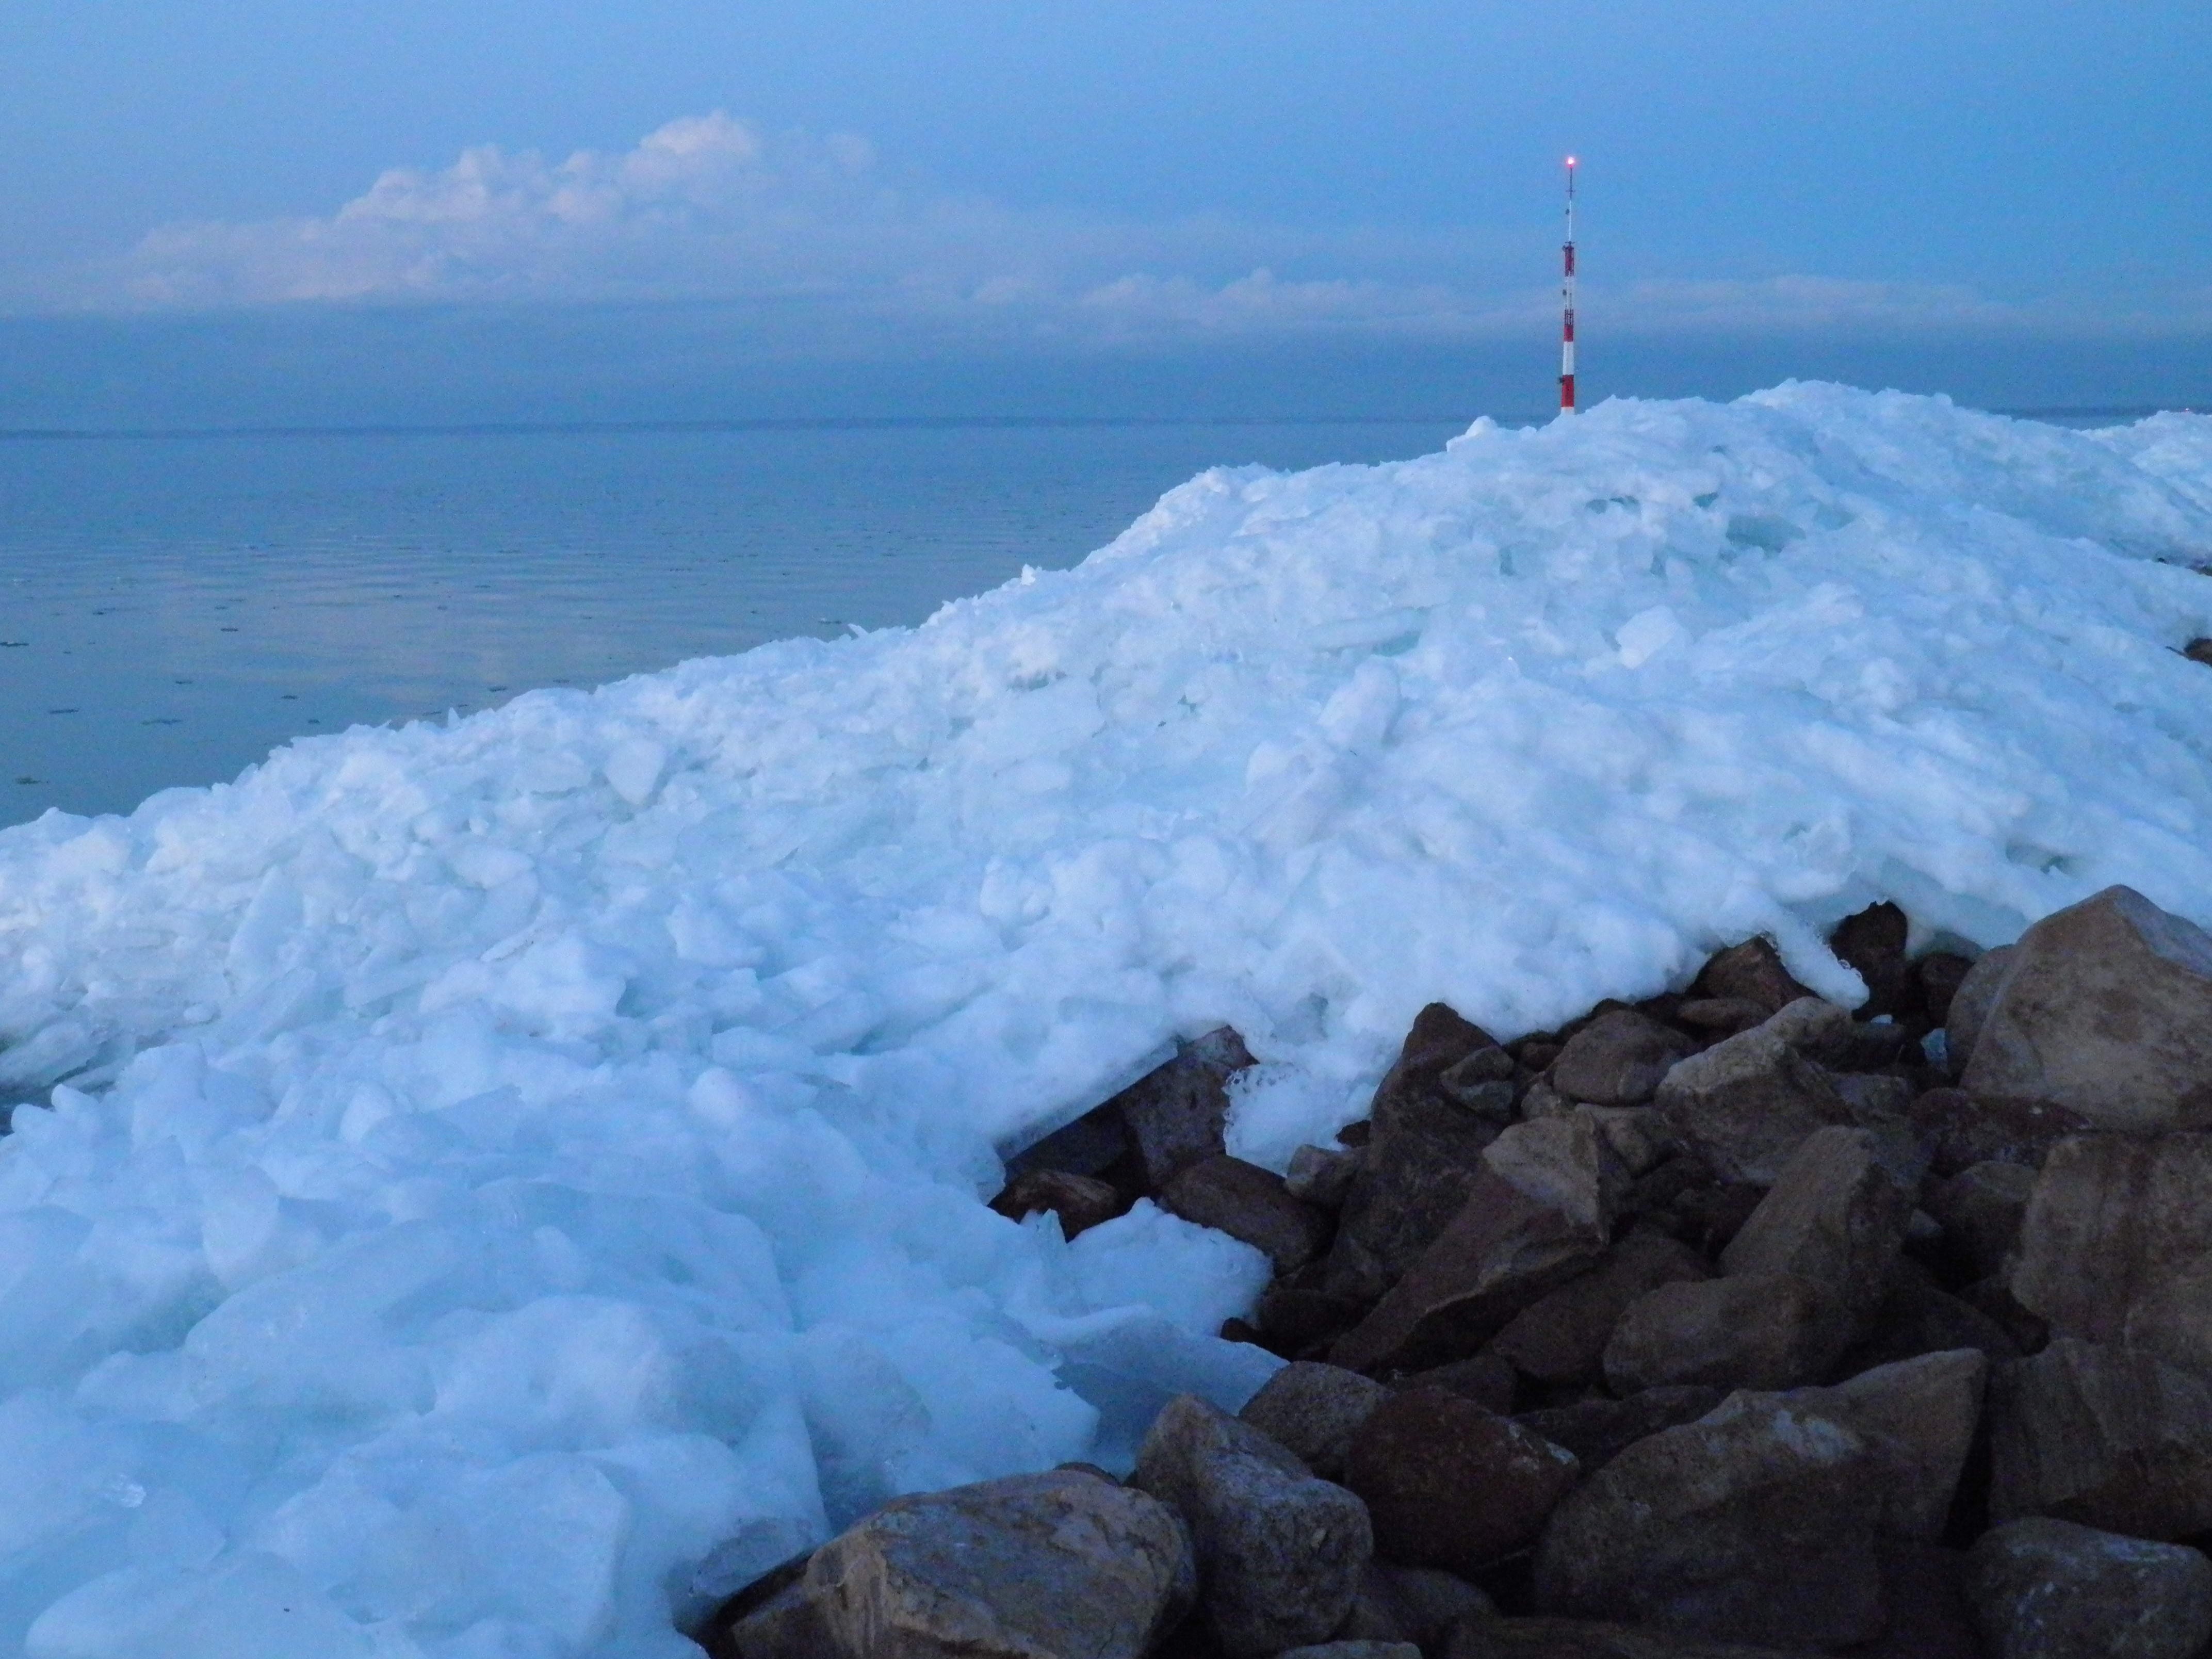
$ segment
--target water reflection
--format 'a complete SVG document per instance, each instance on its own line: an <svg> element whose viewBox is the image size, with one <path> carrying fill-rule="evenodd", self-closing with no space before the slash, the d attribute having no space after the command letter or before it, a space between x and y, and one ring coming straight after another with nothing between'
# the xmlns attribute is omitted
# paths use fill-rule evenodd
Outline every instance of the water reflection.
<svg viewBox="0 0 2212 1659"><path fill-rule="evenodd" d="M0 441L0 823L46 810L123 811L159 787L227 778L291 736L483 708L533 685L586 684L789 635L920 621L945 599L995 586L1028 564L1064 567L1108 539L1170 486L1207 465L1391 459L1437 448L1457 422L1181 425L852 424L774 429L283 434Z"/></svg>

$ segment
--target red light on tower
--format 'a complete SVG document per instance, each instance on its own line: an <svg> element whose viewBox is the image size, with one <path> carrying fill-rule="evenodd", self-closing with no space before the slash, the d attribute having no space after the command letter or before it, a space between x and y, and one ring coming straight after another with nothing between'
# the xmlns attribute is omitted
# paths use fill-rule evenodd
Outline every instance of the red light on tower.
<svg viewBox="0 0 2212 1659"><path fill-rule="evenodd" d="M1565 161L1565 237L1564 246L1562 363L1559 376L1560 411L1571 415L1576 411L1575 370L1575 324L1576 257L1574 228L1575 190L1577 158L1570 155Z"/></svg>

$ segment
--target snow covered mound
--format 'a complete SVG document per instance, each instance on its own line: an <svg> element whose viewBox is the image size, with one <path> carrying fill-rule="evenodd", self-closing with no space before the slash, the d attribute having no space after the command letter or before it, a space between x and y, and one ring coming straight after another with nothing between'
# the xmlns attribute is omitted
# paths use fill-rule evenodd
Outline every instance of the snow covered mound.
<svg viewBox="0 0 2212 1659"><path fill-rule="evenodd" d="M0 1158L0 1638L41 1659L678 1655L672 1621L888 1495L1116 1451L1170 1388L1237 1401L1273 1362L1209 1335L1264 1277L1257 1253L1145 1206L1077 1240L988 1212L997 1158L1139 1075L1176 1036L1233 1023L1266 1063L1243 1078L1231 1149L1271 1164L1354 1115L1415 1009L1441 997L1503 1037L1681 980L1717 945L1767 931L1804 982L1848 1000L1859 988L1819 943L1826 924L1879 896L1899 899L1921 930L1990 944L2112 881L2212 924L2212 673L2173 651L2211 625L2212 419L2172 416L2090 434L1966 413L1942 401L1794 385L1731 404L1617 403L1532 432L1480 424L1443 453L1386 467L1206 473L1081 566L949 606L920 629L775 646L582 693L541 692L469 720L300 741L230 786L159 795L127 820L48 817L0 839L0 1086L26 1099Z"/></svg>

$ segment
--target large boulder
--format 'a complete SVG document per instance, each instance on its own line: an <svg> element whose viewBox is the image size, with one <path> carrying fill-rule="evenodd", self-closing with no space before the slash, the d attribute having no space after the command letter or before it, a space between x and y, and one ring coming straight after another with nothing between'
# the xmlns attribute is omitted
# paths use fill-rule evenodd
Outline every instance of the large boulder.
<svg viewBox="0 0 2212 1659"><path fill-rule="evenodd" d="M1480 1168L1480 1155L1512 1118L1514 1061L1490 1036L1440 1002L1424 1007L1407 1036L1398 1060L1376 1091L1364 1156L1344 1194L1338 1233L1329 1254L1327 1290L1352 1302L1371 1302L1398 1278L1463 1208Z"/></svg>
<svg viewBox="0 0 2212 1659"><path fill-rule="evenodd" d="M1187 1165L1169 1180L1159 1194L1160 1207L1185 1219L1215 1229L1260 1249L1269 1257L1278 1273L1292 1272L1318 1255L1328 1242L1334 1225L1327 1212L1291 1194L1282 1177L1267 1170L1224 1153L1204 1158Z"/></svg>
<svg viewBox="0 0 2212 1659"><path fill-rule="evenodd" d="M1649 1102L1670 1068L1687 1054L1693 1045L1682 1034L1631 1008L1614 1008L1596 1017L1569 1039L1546 1073L1551 1086L1568 1099L1607 1107L1637 1107Z"/></svg>
<svg viewBox="0 0 2212 1659"><path fill-rule="evenodd" d="M1016 1221L1047 1211L1056 1216L1065 1237L1072 1240L1088 1229L1122 1213L1128 1205L1115 1186L1100 1178L1039 1167L1016 1176L991 1202L991 1209Z"/></svg>
<svg viewBox="0 0 2212 1659"><path fill-rule="evenodd" d="M744 1659L1140 1659L1188 1610L1196 1585L1191 1538L1172 1510L1151 1497L1083 1474L1059 1472L1007 1478L895 1500L815 1553L799 1581L727 1632L729 1648Z"/></svg>
<svg viewBox="0 0 2212 1659"><path fill-rule="evenodd" d="M1627 1447L1663 1430L1697 1420L1719 1406L1724 1396L1720 1388L1694 1384L1655 1387L1616 1400L1601 1396L1518 1414L1515 1419L1538 1435L1575 1455L1586 1474L1602 1466Z"/></svg>
<svg viewBox="0 0 2212 1659"><path fill-rule="evenodd" d="M1223 1026L1179 1046L1177 1054L1105 1103L1126 1124L1146 1192L1158 1193L1184 1167L1223 1152L1228 1105L1226 1085L1231 1076L1255 1063L1239 1033Z"/></svg>
<svg viewBox="0 0 2212 1659"><path fill-rule="evenodd" d="M1955 988L1945 1015L1945 1060L1951 1074L1955 1077L1964 1071L2015 951L2013 945L2000 945L1977 957Z"/></svg>
<svg viewBox="0 0 2212 1659"><path fill-rule="evenodd" d="M1997 1320L1962 1297L1943 1291L1923 1267L1908 1258L1899 1268L1867 1335L1845 1353L1836 1370L1846 1376L1876 1366L1927 1354L1971 1347L1996 1364L2019 1358L2026 1350Z"/></svg>
<svg viewBox="0 0 2212 1659"><path fill-rule="evenodd" d="M1769 1016L1809 993L1784 967L1772 942L1764 937L1755 937L1722 951L1708 960L1690 988L1692 999L1741 1002L1754 1005Z"/></svg>
<svg viewBox="0 0 2212 1659"><path fill-rule="evenodd" d="M1863 1438L1878 1470L1881 1530L1893 1537L1929 1543L1941 1536L1979 1422L1989 1364L1986 1356L1971 1348L1930 1354L1876 1367L1832 1387L1801 1389L1777 1398L1781 1403L1841 1425Z"/></svg>
<svg viewBox="0 0 2212 1659"><path fill-rule="evenodd" d="M2125 886L2113 886L2032 925L2017 942L1972 1047L1961 1081L1971 1095L2060 1106L2107 1128L2141 1129L2212 1127L2212 936Z"/></svg>
<svg viewBox="0 0 2212 1659"><path fill-rule="evenodd" d="M1976 1164L1989 1161L2008 1162L2031 1169L2039 1168L2057 1142L2094 1127L2078 1114L2039 1103L1975 1097L1960 1088L1935 1088L1914 1097L1907 1109L1915 1133L1929 1153L1933 1170L1948 1178Z"/></svg>
<svg viewBox="0 0 2212 1659"><path fill-rule="evenodd" d="M1540 1382L1561 1384L1596 1380L1601 1376L1606 1344L1622 1315L1638 1298L1665 1284L1711 1279L1712 1271L1698 1252L1665 1234L1638 1230L1616 1243L1592 1270L1552 1291L1511 1319L1486 1350L1509 1362L1521 1374Z"/></svg>
<svg viewBox="0 0 2212 1659"><path fill-rule="evenodd" d="M1383 1385L1358 1372L1317 1362L1294 1362L1276 1373L1241 1408L1238 1416L1290 1450L1323 1479L1340 1481L1354 1435L1390 1395Z"/></svg>
<svg viewBox="0 0 2212 1659"><path fill-rule="evenodd" d="M1986 1278L2006 1267L2015 1245L2037 1180L2035 1171L2012 1162L1987 1161L1972 1164L1940 1183L1928 1197L1927 1211L1943 1229L1946 1256L1963 1282Z"/></svg>
<svg viewBox="0 0 2212 1659"><path fill-rule="evenodd" d="M1677 1139L1700 1156L1710 1168L1728 1180L1765 1185L1775 1181L1783 1164L1808 1135L1826 1126L1852 1123L1854 1113L1824 1068L1802 1051L1808 1021L1791 1012L1793 1003L1759 1026L1729 1037L1673 1066L1656 1092L1655 1102Z"/></svg>
<svg viewBox="0 0 2212 1659"><path fill-rule="evenodd" d="M1802 1650L1720 1642L1643 1626L1604 1620L1536 1616L1467 1621L1455 1629L1443 1650L1444 1659L1802 1659Z"/></svg>
<svg viewBox="0 0 2212 1659"><path fill-rule="evenodd" d="M1615 1206L1626 1186L1620 1165L1595 1125L1585 1117L1569 1115L1516 1124L1482 1151L1479 1174L1458 1215L1364 1320L1338 1340L1329 1354L1333 1363L1366 1371L1412 1369L1471 1353L1523 1309L1559 1285L1587 1270L1607 1245Z"/></svg>
<svg viewBox="0 0 2212 1659"><path fill-rule="evenodd" d="M1875 1542L1882 1507L1882 1469L1863 1437L1832 1420L1774 1399L1738 1394L1705 1418L1632 1444L1569 1495L1554 1512L1535 1559L1534 1592L1540 1610L1571 1616L1626 1619L1722 1640L1833 1649L1870 1639L1881 1631L1885 1610Z"/></svg>
<svg viewBox="0 0 2212 1659"><path fill-rule="evenodd" d="M1472 1573L1534 1542L1556 1504L1573 1484L1579 1468L1574 1455L1515 1423L1459 1396L1435 1389L1415 1389L1395 1395L1371 1415L1354 1436L1345 1483L1369 1505L1378 1552L1393 1562Z"/></svg>
<svg viewBox="0 0 2212 1659"><path fill-rule="evenodd" d="M1608 1388L1623 1395L1660 1387L1698 1384L1729 1389L1781 1389L1815 1382L1824 1376L1836 1356L1830 1306L1817 1287L1793 1274L1741 1274L1703 1281L1680 1281L1662 1286L1633 1302L1617 1323L1603 1352L1602 1365Z"/></svg>
<svg viewBox="0 0 2212 1659"><path fill-rule="evenodd" d="M2173 1540L2212 1528L2212 1385L2145 1353L2061 1338L2032 1358L1996 1368L1990 1389L1992 1468L1989 1503L1995 1521L2044 1515L2150 1539Z"/></svg>
<svg viewBox="0 0 2212 1659"><path fill-rule="evenodd" d="M2062 1334L2142 1348L2199 1373L2212 1375L2212 1133L2179 1133L2151 1137L2097 1135L2069 1139L2053 1149L2032 1190L2021 1224L2010 1285L2014 1299Z"/></svg>
<svg viewBox="0 0 2212 1659"><path fill-rule="evenodd" d="M1863 1018L1901 1012L1914 986L1906 952L1910 927L1905 913L1893 902L1881 902L1846 917L1832 932L1827 941L1832 953L1859 974L1868 990L1868 998L1856 1012Z"/></svg>
<svg viewBox="0 0 2212 1659"><path fill-rule="evenodd" d="M1721 1255L1723 1272L1729 1276L1790 1274L1813 1285L1822 1301L1827 1360L1832 1361L1867 1330L1889 1289L1911 1217L1918 1171L1898 1169L1873 1130L1832 1125L1809 1135L1777 1173L1776 1182Z"/></svg>
<svg viewBox="0 0 2212 1659"><path fill-rule="evenodd" d="M1346 1616L1372 1553L1373 1538L1366 1508L1351 1492L1314 1476L1296 1455L1259 1431L1192 1395L1180 1395L1163 1408L1140 1449L1131 1484L1170 1505L1188 1525L1198 1562L1201 1611L1230 1659L1254 1659L1328 1638Z"/></svg>
<svg viewBox="0 0 2212 1659"><path fill-rule="evenodd" d="M1966 1589L1990 1659L2197 1659L2212 1637L2212 1562L2196 1549L2124 1536L2060 1520L2038 1517L2014 1521L1984 1534L1969 1553Z"/></svg>

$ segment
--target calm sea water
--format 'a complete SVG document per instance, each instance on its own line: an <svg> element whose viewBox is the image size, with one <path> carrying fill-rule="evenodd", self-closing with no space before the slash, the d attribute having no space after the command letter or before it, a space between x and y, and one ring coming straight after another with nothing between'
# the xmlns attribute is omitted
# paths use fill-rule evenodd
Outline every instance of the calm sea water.
<svg viewBox="0 0 2212 1659"><path fill-rule="evenodd" d="M592 684L794 635L919 622L946 599L988 589L1030 565L1066 567L1110 538L1168 488L1212 463L1294 466L1410 456L1437 448L1460 423L1410 421L1229 424L848 424L702 430L507 430L0 438L0 824L58 807L78 812L125 811L155 789L227 779L293 736L482 708L535 685Z"/></svg>

